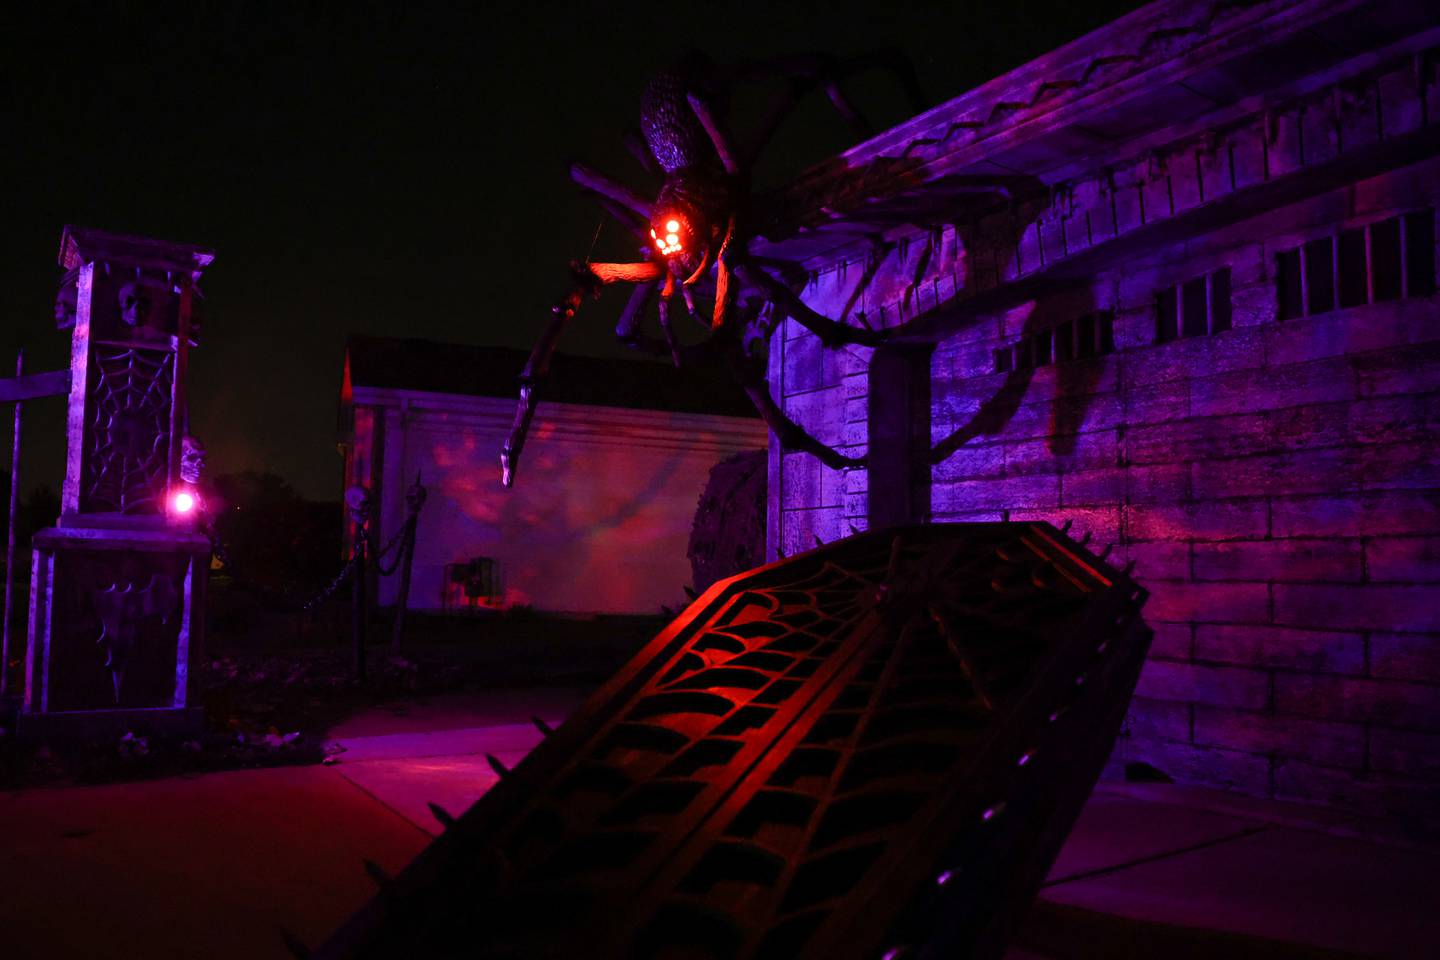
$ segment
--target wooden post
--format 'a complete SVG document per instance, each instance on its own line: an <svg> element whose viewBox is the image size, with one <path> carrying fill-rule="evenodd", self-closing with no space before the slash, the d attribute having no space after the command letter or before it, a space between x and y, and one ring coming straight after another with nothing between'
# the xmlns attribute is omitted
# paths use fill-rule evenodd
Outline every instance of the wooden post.
<svg viewBox="0 0 1440 960"><path fill-rule="evenodd" d="M20 465L22 434L22 401L14 402L9 501L8 506L5 587L4 585L3 631L0 635L0 697L7 695L8 689L12 611L15 575L14 570L16 549L18 498L20 483ZM16 378L22 377L24 372L24 348L17 353L16 368Z"/></svg>
<svg viewBox="0 0 1440 960"><path fill-rule="evenodd" d="M392 653L398 656L401 648L406 622L409 594L412 576L412 565L417 536L418 518L428 496L426 489L423 485L421 473L417 471L416 481L405 492L407 511L404 531L400 545L403 554L400 558L400 581L398 585L396 612L392 638Z"/></svg>
<svg viewBox="0 0 1440 960"><path fill-rule="evenodd" d="M401 563L392 640L392 654L400 655L405 628L408 600L412 571L412 563L418 519L418 512L407 518L407 527L399 548L404 551Z"/></svg>
<svg viewBox="0 0 1440 960"><path fill-rule="evenodd" d="M177 329L173 358L169 423L168 475L172 483L178 477L184 438L189 431L188 402L186 390L188 376L188 358L190 331L190 315L193 308L193 284L186 279L180 289L180 304L177 317ZM165 492L167 513L172 492L168 488Z"/></svg>
<svg viewBox="0 0 1440 960"><path fill-rule="evenodd" d="M367 619L367 534L364 522L356 522L353 552L355 566L352 572L352 634L355 672L357 680L362 683L366 680L366 652L365 648Z"/></svg>

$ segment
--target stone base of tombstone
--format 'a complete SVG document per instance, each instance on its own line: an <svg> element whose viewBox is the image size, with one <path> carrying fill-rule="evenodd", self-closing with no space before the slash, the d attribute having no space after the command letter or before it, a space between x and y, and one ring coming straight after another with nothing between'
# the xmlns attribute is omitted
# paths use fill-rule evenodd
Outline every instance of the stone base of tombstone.
<svg viewBox="0 0 1440 960"><path fill-rule="evenodd" d="M16 733L27 740L52 735L74 738L134 732L171 733L198 727L200 715L190 702L189 664L203 639L203 610L211 543L202 535L182 530L79 528L52 528L35 534L24 696Z"/></svg>

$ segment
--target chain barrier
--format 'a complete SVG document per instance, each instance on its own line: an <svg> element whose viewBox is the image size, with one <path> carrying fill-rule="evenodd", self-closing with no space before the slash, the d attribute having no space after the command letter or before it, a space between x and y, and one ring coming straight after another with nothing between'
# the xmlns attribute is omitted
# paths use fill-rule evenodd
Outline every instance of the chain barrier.
<svg viewBox="0 0 1440 960"><path fill-rule="evenodd" d="M359 554L352 551L352 555L332 582L318 593L308 602L302 606L301 611L307 613L333 596L345 582L349 580L357 565L359 558Z"/></svg>
<svg viewBox="0 0 1440 960"><path fill-rule="evenodd" d="M414 549L414 535L423 498L420 502L411 506L399 529L378 552L373 550L374 545L368 523L364 529L366 546L372 549L364 552L375 562L377 573L382 576L389 576L395 573L406 554ZM352 576L361 558L361 551L352 548L351 554L333 580L300 607L301 612L308 613L334 596ZM200 529L210 542L214 554L227 569L232 566L228 553L212 522L203 522ZM395 557L388 567L381 562L393 552Z"/></svg>
<svg viewBox="0 0 1440 960"><path fill-rule="evenodd" d="M407 518L390 542L379 552L375 554L375 562L378 573L383 576L389 576L395 573L407 552L413 550L413 535L417 514L413 511ZM397 544L401 544L401 549L395 552L394 560L387 568L382 561Z"/></svg>
<svg viewBox="0 0 1440 960"><path fill-rule="evenodd" d="M382 562L408 534L412 528L415 518L415 514L411 513L406 518L399 529L380 551L371 554L380 574L389 576L397 567L400 559L408 545L396 553L395 561L389 569L385 569Z"/></svg>
<svg viewBox="0 0 1440 960"><path fill-rule="evenodd" d="M406 552L413 549L413 539L408 536L414 532L419 512L418 508L410 510L400 528L378 552L365 551L374 560L378 575L388 576L394 573ZM352 550L351 556L332 582L302 607L302 611L307 613L332 597L353 574L361 556L360 550ZM387 569L381 561L403 542L403 548L396 552L395 559ZM374 549L368 524L365 528L366 545Z"/></svg>

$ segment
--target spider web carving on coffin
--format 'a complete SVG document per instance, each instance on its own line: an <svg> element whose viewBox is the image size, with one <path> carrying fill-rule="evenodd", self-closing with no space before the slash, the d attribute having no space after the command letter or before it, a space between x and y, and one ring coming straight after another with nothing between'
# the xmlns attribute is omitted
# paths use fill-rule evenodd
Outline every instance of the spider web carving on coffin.
<svg viewBox="0 0 1440 960"><path fill-rule="evenodd" d="M85 467L85 510L132 513L156 511L163 502L168 471L170 406L172 401L172 353L130 348L103 348L96 350L96 376L92 389L93 418L88 426L88 454Z"/></svg>
<svg viewBox="0 0 1440 960"><path fill-rule="evenodd" d="M385 956L402 943L417 949L461 942L466 956L696 958L879 957L897 942L964 948L958 955L990 956L1028 903L1105 760L1150 638L1136 614L1144 592L1041 524L975 524L910 528L860 536L718 584L454 825L323 950L319 956Z"/></svg>

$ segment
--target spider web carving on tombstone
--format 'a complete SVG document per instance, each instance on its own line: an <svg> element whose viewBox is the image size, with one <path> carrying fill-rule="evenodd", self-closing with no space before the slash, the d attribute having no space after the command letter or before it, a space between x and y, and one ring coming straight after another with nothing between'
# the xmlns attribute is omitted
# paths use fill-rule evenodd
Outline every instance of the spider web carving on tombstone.
<svg viewBox="0 0 1440 960"><path fill-rule="evenodd" d="M93 418L88 425L89 455L84 488L85 510L133 513L157 511L163 503L169 456L169 423L172 383L172 356L169 352L142 350L128 347L102 348L96 349L96 372L93 390Z"/></svg>

